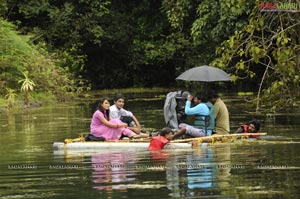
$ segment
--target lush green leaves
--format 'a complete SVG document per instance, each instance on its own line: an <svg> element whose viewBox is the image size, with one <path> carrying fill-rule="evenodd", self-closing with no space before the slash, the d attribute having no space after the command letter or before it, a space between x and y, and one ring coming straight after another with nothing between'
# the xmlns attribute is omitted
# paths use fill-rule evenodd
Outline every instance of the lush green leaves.
<svg viewBox="0 0 300 199"><path fill-rule="evenodd" d="M259 8L260 1L232 0L213 1L209 0L190 0L134 1L96 0L64 1L32 0L24 1L8 0L0 4L0 14L17 25L23 33L33 33L34 37L27 37L26 45L21 42L18 46L13 42L8 42L0 47L2 54L1 66L6 79L0 79L0 86L5 87L12 84L14 89L17 84L16 77L20 77L22 71L28 70L31 77L36 85L36 90L42 90L45 86L52 90L60 80L50 81L43 74L50 75L57 64L64 68L59 71L57 76L67 80L66 71L84 78L92 82L94 88L137 87L148 86L168 86L175 83L175 77L184 70L198 65L209 64L219 67L232 74L232 78L237 82L237 88L248 89L258 85L259 95L263 93L262 99L269 103L277 100L279 95L283 95L292 100L294 89L299 90L299 29L299 13L277 12L261 12ZM88 82L81 80L70 82L85 87ZM41 70L46 72L31 75L34 70ZM0 39L5 40L6 33L2 31ZM29 57L35 57L34 61L23 61ZM29 40L33 41L38 46L28 45ZM37 46L39 50L43 56L36 56ZM53 55L49 56L45 50L50 50ZM66 84L65 90L70 90L70 85ZM14 55L19 55L17 59L12 59ZM45 66L40 69L36 66Z"/></svg>
<svg viewBox="0 0 300 199"><path fill-rule="evenodd" d="M35 46L30 41L30 37L20 35L12 24L4 20L0 19L0 43L1 41L0 50L0 82L1 92L0 94L5 95L4 91L8 88L16 90L21 90L25 92L35 89L36 91L43 92L51 92L62 98L66 95L67 90L72 90L73 85L69 78L71 76L58 66L59 62L55 59L55 55L51 55L45 51L45 49L41 46Z"/></svg>
<svg viewBox="0 0 300 199"><path fill-rule="evenodd" d="M299 49L300 47L298 30L300 25L299 14L286 12L275 14L272 12L261 13L259 9L259 1L257 1L257 7L252 12L249 19L249 24L242 30L237 32L228 39L222 45L217 51L221 56L214 61L216 65L233 69L238 77L243 78L247 77L252 78L257 77L260 82L257 104L257 110L259 107L259 100L260 92L263 91L262 101L269 106L272 106L274 110L294 103L294 97L298 95L300 86L299 77L295 81L295 76L299 71Z"/></svg>
<svg viewBox="0 0 300 199"><path fill-rule="evenodd" d="M197 10L197 17L193 24L191 34L195 42L200 43L200 44L206 41L215 42L221 42L236 30L240 30L246 23L247 15L251 10L253 6L252 1L236 0L225 0L216 2L208 0L204 0L199 3Z"/></svg>

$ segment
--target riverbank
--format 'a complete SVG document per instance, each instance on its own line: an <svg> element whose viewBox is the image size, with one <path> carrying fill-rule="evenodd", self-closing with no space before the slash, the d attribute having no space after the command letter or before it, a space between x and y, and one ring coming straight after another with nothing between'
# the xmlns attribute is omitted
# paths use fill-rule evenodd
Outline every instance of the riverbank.
<svg viewBox="0 0 300 199"><path fill-rule="evenodd" d="M21 93L15 95L13 99L8 99L0 96L0 111L11 109L16 110L21 110L25 108L34 108L44 106L52 105L58 103L78 103L85 102L94 101L100 98L100 97L107 96L113 99L114 95L117 93L122 93L129 99L133 99L141 93L145 96L148 92L152 97L154 92L156 98L163 98L166 96L163 94L169 92L175 89L169 88L165 88L155 87L153 88L132 88L110 89L98 90L90 91L79 93L69 93L64 97L60 96L60 99L53 95L48 93L41 93L31 92L29 99L29 104L26 106L24 103L23 97Z"/></svg>
<svg viewBox="0 0 300 199"><path fill-rule="evenodd" d="M35 108L43 106L48 106L54 105L58 103L68 104L87 103L91 102L96 101L100 98L106 96L113 99L115 94L120 93L124 94L126 98L130 101L141 100L141 99L145 101L162 99L165 98L168 92L177 91L181 89L177 88L172 88L155 87L151 88L119 88L111 89L95 90L78 93L68 93L62 96L57 97L50 93L41 93L31 92L29 98L29 105L27 106L24 104L23 95L19 93L15 95L13 100L9 101L9 99L0 96L0 112L12 110L16 111L21 110L28 108ZM239 92L233 93L228 91L224 91L224 93L220 93L221 98L225 98L225 103L229 100L240 100L241 98L245 101L248 108L252 109L251 114L276 113L265 105L261 105L259 111L255 111L256 101L256 97L257 97L255 92ZM286 112L290 110L299 109L296 102L293 107L287 107L283 110L276 111L277 113L282 112ZM188 90L192 93L198 92L199 91ZM7 107L12 106L9 108Z"/></svg>

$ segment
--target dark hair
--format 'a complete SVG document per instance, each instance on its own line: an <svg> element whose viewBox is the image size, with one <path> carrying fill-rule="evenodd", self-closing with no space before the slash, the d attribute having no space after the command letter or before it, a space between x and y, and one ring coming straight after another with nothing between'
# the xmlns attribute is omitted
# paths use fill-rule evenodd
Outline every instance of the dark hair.
<svg viewBox="0 0 300 199"><path fill-rule="evenodd" d="M115 95L114 100L114 101L118 101L120 99L124 99L125 102L125 96L122 94L119 93Z"/></svg>
<svg viewBox="0 0 300 199"><path fill-rule="evenodd" d="M206 97L203 93L199 92L195 94L197 95L193 96L196 97L202 101L203 102L207 102L207 98Z"/></svg>
<svg viewBox="0 0 300 199"><path fill-rule="evenodd" d="M214 98L218 98L219 97L217 91L215 90L211 90L208 94L208 98L210 99Z"/></svg>
<svg viewBox="0 0 300 199"><path fill-rule="evenodd" d="M162 129L161 129L159 133L161 136L165 136L170 133L173 133L173 130L171 128L167 127L166 127Z"/></svg>
<svg viewBox="0 0 300 199"><path fill-rule="evenodd" d="M254 119L250 121L249 124L253 124L255 126L256 132L260 130L260 122L256 119Z"/></svg>
<svg viewBox="0 0 300 199"><path fill-rule="evenodd" d="M104 98L101 98L97 107L97 111L98 110L103 113L104 117L108 120L109 120L109 116L110 112L108 108L108 110L104 110L102 106L102 104L103 104L105 100L109 101L111 100L107 97L102 97Z"/></svg>

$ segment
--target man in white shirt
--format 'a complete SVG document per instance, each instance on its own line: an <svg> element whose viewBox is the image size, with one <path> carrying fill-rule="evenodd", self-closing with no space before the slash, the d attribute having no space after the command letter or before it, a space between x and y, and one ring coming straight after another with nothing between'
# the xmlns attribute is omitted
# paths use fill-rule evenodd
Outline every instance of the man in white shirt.
<svg viewBox="0 0 300 199"><path fill-rule="evenodd" d="M125 97L121 94L116 94L115 98L114 99L114 105L110 106L110 117L112 118L116 118L120 119L124 122L128 124L128 128L138 134L142 133L141 132L141 127L139 122L132 112L128 111L123 108L125 103Z"/></svg>

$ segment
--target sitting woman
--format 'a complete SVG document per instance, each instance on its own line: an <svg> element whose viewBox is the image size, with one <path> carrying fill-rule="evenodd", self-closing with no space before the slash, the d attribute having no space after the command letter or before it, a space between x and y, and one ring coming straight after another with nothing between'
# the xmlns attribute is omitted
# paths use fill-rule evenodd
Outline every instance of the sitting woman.
<svg viewBox="0 0 300 199"><path fill-rule="evenodd" d="M108 98L104 98L102 99L101 99L97 109L94 113L91 121L90 130L91 135L87 136L87 140L116 140L120 139L121 135L123 134L129 137L132 137L136 135L136 134L127 128L128 124L124 123L119 119L111 119L109 115L109 111L110 103Z"/></svg>

